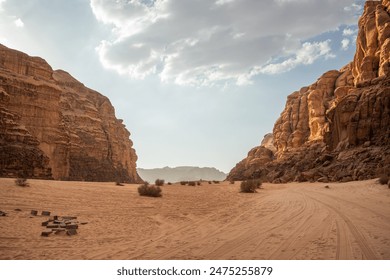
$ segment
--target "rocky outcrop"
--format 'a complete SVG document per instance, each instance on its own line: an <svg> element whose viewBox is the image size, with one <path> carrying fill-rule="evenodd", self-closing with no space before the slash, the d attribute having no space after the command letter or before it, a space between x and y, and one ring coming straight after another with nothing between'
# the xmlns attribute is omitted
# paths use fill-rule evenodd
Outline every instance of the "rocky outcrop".
<svg viewBox="0 0 390 280"><path fill-rule="evenodd" d="M230 173L228 178L237 180L255 177L260 177L273 182L302 181L338 181L359 180L372 178L381 173L390 171L390 53L390 0L383 1L366 1L364 13L359 21L359 31L357 39L357 50L353 61L338 71L334 70L325 73L313 84L291 94L287 99L286 106L280 117L275 123L273 133L276 150L273 154L274 159L265 163L263 153L253 153L260 148L254 148L243 161L236 166Z"/></svg>
<svg viewBox="0 0 390 280"><path fill-rule="evenodd" d="M178 167L169 167L150 169L146 169L138 168L137 170L142 179L149 182L153 182L157 179L163 179L167 182L191 181L204 180L223 180L226 178L226 174L220 171L215 168L208 167L182 166Z"/></svg>
<svg viewBox="0 0 390 280"><path fill-rule="evenodd" d="M61 70L54 71L46 61L37 57L31 57L23 53L0 45L0 140L2 144L0 152L0 176L26 176L32 178L51 178L63 180L113 181L137 182L141 181L136 171L136 163L137 157L127 130L121 120L116 119L114 110L108 98L86 87L66 72Z"/></svg>

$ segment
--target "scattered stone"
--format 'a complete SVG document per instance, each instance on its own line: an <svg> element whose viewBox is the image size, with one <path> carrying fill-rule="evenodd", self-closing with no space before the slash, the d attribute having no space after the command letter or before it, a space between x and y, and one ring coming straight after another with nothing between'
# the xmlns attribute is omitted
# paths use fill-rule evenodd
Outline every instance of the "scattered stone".
<svg viewBox="0 0 390 280"><path fill-rule="evenodd" d="M78 225L76 224L68 224L67 226L66 224L66 229L78 229Z"/></svg>
<svg viewBox="0 0 390 280"><path fill-rule="evenodd" d="M37 216L38 212L39 211L33 210L31 210L31 215L36 216Z"/></svg>
<svg viewBox="0 0 390 280"><path fill-rule="evenodd" d="M51 230L46 230L42 232L41 235L42 236L47 237L51 234L52 234L53 231Z"/></svg>
<svg viewBox="0 0 390 280"><path fill-rule="evenodd" d="M77 234L77 230L75 229L68 229L66 233L68 234L66 235L73 236L71 235L76 235Z"/></svg>
<svg viewBox="0 0 390 280"><path fill-rule="evenodd" d="M13 210L19 212L22 211L21 209L17 208Z"/></svg>
<svg viewBox="0 0 390 280"><path fill-rule="evenodd" d="M47 224L46 227L51 229L54 228L60 228L60 224Z"/></svg>
<svg viewBox="0 0 390 280"><path fill-rule="evenodd" d="M78 218L75 216L62 216L62 219L65 220L75 220Z"/></svg>
<svg viewBox="0 0 390 280"><path fill-rule="evenodd" d="M330 189L328 188L330 188L327 184L324 188Z"/></svg>
<svg viewBox="0 0 390 280"><path fill-rule="evenodd" d="M81 222L77 221L77 217L75 216L62 216L54 215L53 217L46 221L42 222L42 226L44 226L48 229L46 231L42 232L42 236L49 236L52 232L56 235L64 235L66 234L70 236L77 234L77 230L80 224L84 225L89 223L85 221ZM50 216L50 212L48 211L42 211L42 215L45 216ZM34 211L36 216L37 211L33 210Z"/></svg>
<svg viewBox="0 0 390 280"><path fill-rule="evenodd" d="M85 225L89 223L87 222L80 222L81 225ZM389 183L389 187L390 189L390 185Z"/></svg>
<svg viewBox="0 0 390 280"><path fill-rule="evenodd" d="M2 211L0 211L0 216L7 216L7 213Z"/></svg>
<svg viewBox="0 0 390 280"><path fill-rule="evenodd" d="M67 233L68 232L64 229L59 230L53 232L55 233L53 234L58 235L66 235Z"/></svg>
<svg viewBox="0 0 390 280"><path fill-rule="evenodd" d="M51 221L45 221L44 223L43 221L41 225L43 226L47 226L50 222Z"/></svg>
<svg viewBox="0 0 390 280"><path fill-rule="evenodd" d="M65 231L67 230L64 228L53 228L52 231L56 233L56 232Z"/></svg>

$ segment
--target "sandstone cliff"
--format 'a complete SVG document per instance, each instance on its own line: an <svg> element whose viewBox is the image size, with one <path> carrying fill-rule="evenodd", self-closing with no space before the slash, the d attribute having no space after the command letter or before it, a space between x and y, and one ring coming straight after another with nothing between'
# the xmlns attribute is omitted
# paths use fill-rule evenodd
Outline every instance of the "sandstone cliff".
<svg viewBox="0 0 390 280"><path fill-rule="evenodd" d="M302 181L346 181L372 178L383 172L389 172L390 162L390 0L366 1L364 12L359 21L359 32L357 38L357 48L354 60L339 71L335 70L325 73L313 84L289 95L284 110L274 126L273 133L273 140L276 150L269 149L263 145L250 150L247 158L236 165L227 178L237 180L254 177L260 177L273 182Z"/></svg>
<svg viewBox="0 0 390 280"><path fill-rule="evenodd" d="M54 70L43 59L36 57L31 57L23 53L0 45L0 176L26 176L32 178L51 178L63 180L113 181L137 182L141 181L135 169L137 157L129 138L130 134L120 120L116 119L114 110L108 98L86 87L66 72L61 70Z"/></svg>

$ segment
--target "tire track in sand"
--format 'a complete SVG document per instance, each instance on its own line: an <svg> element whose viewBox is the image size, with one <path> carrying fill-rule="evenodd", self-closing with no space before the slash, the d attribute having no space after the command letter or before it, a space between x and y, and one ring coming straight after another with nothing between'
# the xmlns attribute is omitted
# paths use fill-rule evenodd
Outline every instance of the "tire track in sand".
<svg viewBox="0 0 390 280"><path fill-rule="evenodd" d="M355 239L359 246L362 252L364 257L369 260L375 260L379 258L376 255L362 233L358 229L350 219L334 206L330 204L318 199L308 195L311 199L316 201L322 204L336 213L340 217L347 227ZM350 242L347 236L343 237L343 232L346 232L344 228L343 229L338 223L338 231L341 233L338 235L338 239L337 252L336 257L343 258L344 252L342 252L343 247L343 243L346 244Z"/></svg>

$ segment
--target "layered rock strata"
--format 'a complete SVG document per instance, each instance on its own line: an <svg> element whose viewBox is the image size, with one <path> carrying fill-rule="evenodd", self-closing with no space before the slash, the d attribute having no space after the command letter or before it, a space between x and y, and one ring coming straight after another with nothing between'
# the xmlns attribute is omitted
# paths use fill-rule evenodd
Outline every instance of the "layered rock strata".
<svg viewBox="0 0 390 280"><path fill-rule="evenodd" d="M93 90L86 87L66 72L61 70L54 70L43 59L36 57L31 57L23 53L0 45L0 140L1 144L0 153L0 176L23 176L33 178L51 178L63 180L108 181L136 182L141 181L136 171L136 163L137 157L132 142L129 138L130 134L123 123L115 117L115 111L108 98Z"/></svg>
<svg viewBox="0 0 390 280"><path fill-rule="evenodd" d="M273 133L274 150L261 146L253 149L249 152L248 157L236 165L229 174L228 179L239 180L254 177L260 177L272 182L303 181L338 181L361 180L375 177L382 173L390 172L390 8L390 1L366 1L364 12L359 21L359 32L357 38L357 48L354 60L339 71L335 70L325 73L313 84L289 95L284 110L274 126Z"/></svg>

